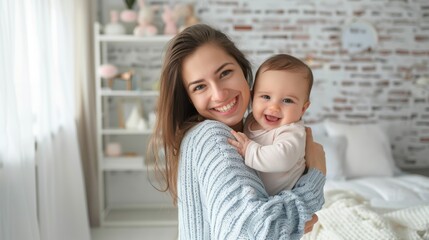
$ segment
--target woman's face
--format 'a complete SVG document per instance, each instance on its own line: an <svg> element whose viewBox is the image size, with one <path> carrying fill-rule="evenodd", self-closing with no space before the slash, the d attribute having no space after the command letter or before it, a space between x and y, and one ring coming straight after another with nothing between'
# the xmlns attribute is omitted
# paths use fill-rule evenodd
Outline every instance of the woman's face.
<svg viewBox="0 0 429 240"><path fill-rule="evenodd" d="M250 90L242 70L236 60L221 48L213 44L205 44L200 47L193 53L185 58L182 66L183 70L182 75L185 88L191 100L199 114L208 119L216 120L224 123L233 128L241 127L243 117L250 99Z"/></svg>

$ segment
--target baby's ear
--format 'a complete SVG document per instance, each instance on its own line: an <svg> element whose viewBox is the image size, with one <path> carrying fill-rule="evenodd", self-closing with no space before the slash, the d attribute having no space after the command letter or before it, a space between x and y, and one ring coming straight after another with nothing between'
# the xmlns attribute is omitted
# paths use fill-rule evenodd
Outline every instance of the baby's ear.
<svg viewBox="0 0 429 240"><path fill-rule="evenodd" d="M312 102L308 101L303 105L302 110L302 115L303 115L310 105L311 103Z"/></svg>

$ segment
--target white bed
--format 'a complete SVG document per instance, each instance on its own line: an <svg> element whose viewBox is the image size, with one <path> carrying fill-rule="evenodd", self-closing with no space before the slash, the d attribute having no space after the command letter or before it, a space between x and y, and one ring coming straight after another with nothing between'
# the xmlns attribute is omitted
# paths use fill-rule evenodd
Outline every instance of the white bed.
<svg viewBox="0 0 429 240"><path fill-rule="evenodd" d="M325 192L338 189L352 191L367 199L370 206L379 211L386 211L393 210L425 204L429 204L429 178L421 175L409 174L403 173L392 177L366 177L341 181L335 180L327 180L324 188Z"/></svg>
<svg viewBox="0 0 429 240"><path fill-rule="evenodd" d="M391 152L389 140L381 127L376 124L355 125L327 121L312 126L314 139L324 146L327 164L327 181L324 189L325 193L325 206L317 213L319 220L311 233L304 235L303 240L316 239L414 239L420 239L429 240L429 177L404 173L395 166Z"/></svg>

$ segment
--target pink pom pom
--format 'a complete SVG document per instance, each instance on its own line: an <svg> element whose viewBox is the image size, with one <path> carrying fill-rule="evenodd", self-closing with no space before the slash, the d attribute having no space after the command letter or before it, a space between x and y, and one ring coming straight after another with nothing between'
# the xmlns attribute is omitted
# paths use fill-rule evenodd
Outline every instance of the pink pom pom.
<svg viewBox="0 0 429 240"><path fill-rule="evenodd" d="M106 78L106 79L114 77L118 72L118 71L117 67L111 64L104 64L100 66L98 70L101 77Z"/></svg>
<svg viewBox="0 0 429 240"><path fill-rule="evenodd" d="M124 22L130 23L135 22L136 22L137 18L137 13L135 11L127 9L128 10L123 10L120 15L120 19Z"/></svg>

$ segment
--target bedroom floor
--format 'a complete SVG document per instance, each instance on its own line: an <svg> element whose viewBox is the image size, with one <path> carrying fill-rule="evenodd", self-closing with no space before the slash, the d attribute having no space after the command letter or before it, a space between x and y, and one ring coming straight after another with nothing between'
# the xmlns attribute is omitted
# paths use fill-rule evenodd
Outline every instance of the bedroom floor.
<svg viewBox="0 0 429 240"><path fill-rule="evenodd" d="M138 227L134 228L126 227L128 228L116 227L112 227L108 228L91 228L91 239L94 240L125 240L123 239L130 240L150 240L154 239L159 240L173 240L177 239L177 227Z"/></svg>

